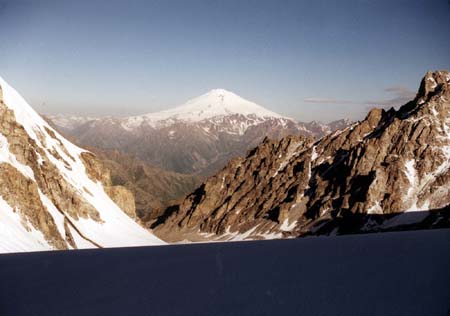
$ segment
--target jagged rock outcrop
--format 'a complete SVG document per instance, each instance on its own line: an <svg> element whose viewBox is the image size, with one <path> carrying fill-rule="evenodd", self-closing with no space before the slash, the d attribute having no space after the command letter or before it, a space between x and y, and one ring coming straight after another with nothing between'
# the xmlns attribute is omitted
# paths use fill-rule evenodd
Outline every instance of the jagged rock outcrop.
<svg viewBox="0 0 450 316"><path fill-rule="evenodd" d="M266 238L294 237L310 234L324 234L389 229L405 224L395 215L406 214L410 225L419 225L430 220L428 210L439 209L434 224L448 222L446 207L450 204L450 76L447 71L427 72L422 81L416 98L397 110L373 109L365 119L346 128L323 137L317 141L301 137L287 137L278 142L266 139L263 143L248 153L247 157L234 160L214 176L206 181L180 204L166 209L165 214L152 224L159 235L171 240L182 240Z"/></svg>
<svg viewBox="0 0 450 316"><path fill-rule="evenodd" d="M90 152L83 152L80 156L86 168L86 171L92 180L93 179L99 181L103 184L105 191L112 200L128 215L132 218L136 220L137 219L135 198L132 192L125 187L121 185L114 185L111 178L111 169L107 168L106 163L97 157L97 156Z"/></svg>
<svg viewBox="0 0 450 316"><path fill-rule="evenodd" d="M135 200L134 196L132 192L126 188L122 186L111 186L109 187L105 187L105 191L112 200L128 215L133 219L136 220L138 219L136 212Z"/></svg>
<svg viewBox="0 0 450 316"><path fill-rule="evenodd" d="M123 212L108 196L105 191L109 192L112 197L132 217L134 212L134 203L129 193L122 188L112 186L108 173L93 155L73 145L51 128L26 102L16 91L0 78L0 245L0 252L22 251L136 245L145 245L162 242L127 216ZM126 239L120 234L129 234Z"/></svg>

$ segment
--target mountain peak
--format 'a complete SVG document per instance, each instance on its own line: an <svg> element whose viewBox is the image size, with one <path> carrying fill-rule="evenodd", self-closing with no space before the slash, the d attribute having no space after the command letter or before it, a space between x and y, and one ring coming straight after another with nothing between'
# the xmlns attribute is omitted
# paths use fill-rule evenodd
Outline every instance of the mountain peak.
<svg viewBox="0 0 450 316"><path fill-rule="evenodd" d="M421 83L417 97L427 99L433 95L440 93L449 93L447 88L450 81L450 72L443 70L439 71L433 71L435 72L428 71L422 80Z"/></svg>
<svg viewBox="0 0 450 316"><path fill-rule="evenodd" d="M229 115L236 114L249 115L253 114L260 117L281 117L279 114L272 112L253 102L247 100L230 91L223 89L214 89L205 94L190 100L186 103L174 109L179 111L182 113L191 113L195 115L200 114L199 116L203 119L223 115Z"/></svg>
<svg viewBox="0 0 450 316"><path fill-rule="evenodd" d="M238 115L242 115L246 116L251 115L261 118L282 118L282 116L263 107L253 102L247 100L228 90L218 88L210 91L200 96L194 98L181 105L174 108L157 112L151 113L141 116L129 118L127 125L139 124L145 121L150 122L154 122L172 120L178 120L190 122L196 122L220 116Z"/></svg>
<svg viewBox="0 0 450 316"><path fill-rule="evenodd" d="M412 113L414 113L425 107L428 108L433 107L433 112L439 111L434 108L434 102L430 101L436 101L440 99L446 101L450 99L450 73L444 69L440 71L428 71L425 75L421 81L419 89L415 99L409 102L404 105L398 110L398 114L402 117L406 117ZM444 109L443 111L447 113Z"/></svg>
<svg viewBox="0 0 450 316"><path fill-rule="evenodd" d="M231 95L235 95L234 93L225 89L219 88L214 89L210 90L207 94L212 95L227 95L227 94Z"/></svg>

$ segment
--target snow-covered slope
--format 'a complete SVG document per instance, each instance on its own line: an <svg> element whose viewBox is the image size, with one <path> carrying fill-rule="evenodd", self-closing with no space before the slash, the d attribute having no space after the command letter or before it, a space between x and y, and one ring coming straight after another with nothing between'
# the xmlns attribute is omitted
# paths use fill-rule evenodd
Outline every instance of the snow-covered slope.
<svg viewBox="0 0 450 316"><path fill-rule="evenodd" d="M69 142L49 126L27 103L16 91L0 77L0 228L0 252L28 251L50 249L133 246L160 244L164 243L125 214L104 190L110 184L95 160L93 155Z"/></svg>

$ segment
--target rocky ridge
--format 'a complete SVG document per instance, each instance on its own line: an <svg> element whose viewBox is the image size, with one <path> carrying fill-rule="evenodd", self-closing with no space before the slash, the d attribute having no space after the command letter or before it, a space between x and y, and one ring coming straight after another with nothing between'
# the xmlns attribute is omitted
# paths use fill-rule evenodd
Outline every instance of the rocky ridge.
<svg viewBox="0 0 450 316"><path fill-rule="evenodd" d="M157 234L171 241L196 240L231 240L284 238L315 234L336 234L397 229L404 227L412 227L449 225L450 183L450 74L446 71L427 72L414 99L397 110L374 109L360 122L316 140L300 136L288 136L279 141L266 139L243 158L234 159L224 168L201 185L181 203L168 208L160 218L151 224Z"/></svg>

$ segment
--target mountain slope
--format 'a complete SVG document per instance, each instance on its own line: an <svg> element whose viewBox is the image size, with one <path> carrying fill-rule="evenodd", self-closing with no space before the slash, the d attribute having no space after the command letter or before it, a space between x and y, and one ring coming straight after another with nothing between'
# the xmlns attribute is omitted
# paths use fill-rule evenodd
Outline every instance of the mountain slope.
<svg viewBox="0 0 450 316"><path fill-rule="evenodd" d="M227 240L293 237L308 234L335 234L390 229L404 225L435 225L448 224L450 197L450 74L446 71L428 72L422 81L416 98L399 109L386 111L381 109L372 110L363 121L324 137L317 141L309 138L293 136L277 141L267 139L259 146L249 152L246 158L239 158L232 161L222 170L206 181L180 204L167 209L164 215L152 224L156 233L170 240L184 240L223 239ZM438 210L434 214L419 211Z"/></svg>
<svg viewBox="0 0 450 316"><path fill-rule="evenodd" d="M112 187L108 174L97 161L94 155L72 144L57 133L36 113L16 91L0 78L0 227L0 252L10 252L55 249L130 246L164 244L159 239L135 222L125 212L134 213L134 206L130 193L122 187ZM120 209L113 199L123 206L124 210Z"/></svg>
<svg viewBox="0 0 450 316"><path fill-rule="evenodd" d="M104 150L93 147L85 147L90 151L95 154L100 163L109 170L111 177L111 184L114 186L122 186L126 188L133 194L135 203L135 212L134 216L145 221L151 220L161 215L165 208L183 198L200 184L203 177L186 174L182 174L165 170L147 163L117 150ZM54 123L45 116L42 117L55 129L65 136L64 128L57 127ZM67 136L66 138L75 144L77 144L75 137Z"/></svg>
<svg viewBox="0 0 450 316"><path fill-rule="evenodd" d="M133 194L136 202L136 215L144 220L149 220L158 217L167 206L183 198L201 183L200 179L196 176L181 174L160 169L130 156L116 151L103 151L93 148L88 148L94 153L104 166L110 170L111 176L112 184L123 186L130 190Z"/></svg>
<svg viewBox="0 0 450 316"><path fill-rule="evenodd" d="M229 159L244 154L249 149L260 143L266 136L276 139L293 134L297 135L322 136L330 131L336 124L330 126L314 122L310 123L300 123L268 110L233 93L222 89L215 89L180 106L169 110L126 118L102 118L91 120L79 117L47 116L62 132L75 138L79 144L108 150L115 149L161 168L181 173L208 175L212 174L224 166Z"/></svg>

